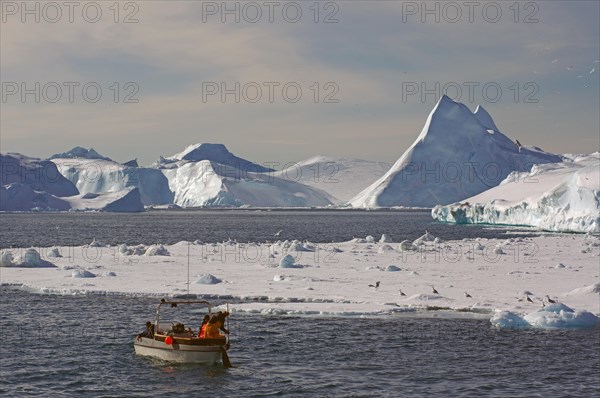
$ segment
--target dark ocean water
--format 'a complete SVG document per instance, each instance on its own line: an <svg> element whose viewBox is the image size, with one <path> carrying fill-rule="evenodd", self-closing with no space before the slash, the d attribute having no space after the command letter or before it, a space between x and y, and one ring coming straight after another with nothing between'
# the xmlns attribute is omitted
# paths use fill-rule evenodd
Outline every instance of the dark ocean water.
<svg viewBox="0 0 600 398"><path fill-rule="evenodd" d="M540 397L563 396L590 397L600 395L600 330L520 331L503 331L492 328L487 320L390 317L380 318L339 318L260 316L231 316L232 344L230 357L236 368L227 370L220 366L176 365L133 355L133 338L154 315L156 298L109 295L71 296L33 294L6 286L0 287L0 396L97 397L201 396L228 397L288 396L301 397L389 397L412 396L469 397ZM445 239L518 236L505 229L437 224L432 221L428 211L260 211L195 210L133 214L87 213L21 214L0 214L0 247L21 246L82 245L95 238L109 244L126 243L173 243L183 240L221 241L230 238L240 241L262 241L278 239L308 239L316 243L347 240L355 236L389 234L397 241L417 238L426 230ZM272 236L282 229L281 237Z"/></svg>
<svg viewBox="0 0 600 398"><path fill-rule="evenodd" d="M207 243L218 242L231 238L243 242L263 242L268 240L285 239L309 240L316 243L348 241L353 238L372 235L378 239L383 233L390 234L396 242L406 239L414 240L427 231L446 240L479 237L491 238L506 237L507 230L477 225L458 225L437 223L432 219L429 210L377 211L279 210L187 210L183 211L156 211L129 214L107 213L0 213L0 247L40 247L78 245L88 244L95 238L106 244L171 244L184 240L200 240ZM279 230L283 230L278 238L274 236Z"/></svg>
<svg viewBox="0 0 600 398"><path fill-rule="evenodd" d="M484 320L412 319L398 317L376 318L309 318L266 316L232 316L230 323L232 347L228 355L236 368L227 370L221 366L177 365L134 355L132 338L154 314L157 299L116 296L68 296L32 294L4 286L0 288L0 395L4 397L174 397L260 397L264 396L307 397L390 397L413 396L466 397L597 397L600 393L600 329L547 331L497 330Z"/></svg>

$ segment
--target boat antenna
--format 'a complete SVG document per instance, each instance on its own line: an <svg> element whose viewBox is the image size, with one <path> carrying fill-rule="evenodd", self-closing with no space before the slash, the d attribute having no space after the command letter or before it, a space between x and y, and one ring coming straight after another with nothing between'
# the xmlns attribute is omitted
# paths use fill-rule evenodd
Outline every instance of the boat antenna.
<svg viewBox="0 0 600 398"><path fill-rule="evenodd" d="M187 294L188 302L190 299L190 243L188 240L187 251Z"/></svg>

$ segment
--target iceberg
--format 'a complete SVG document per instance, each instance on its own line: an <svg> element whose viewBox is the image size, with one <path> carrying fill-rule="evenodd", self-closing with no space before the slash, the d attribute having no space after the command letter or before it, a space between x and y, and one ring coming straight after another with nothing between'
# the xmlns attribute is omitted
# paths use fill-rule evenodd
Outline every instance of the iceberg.
<svg viewBox="0 0 600 398"><path fill-rule="evenodd" d="M262 173L267 172L273 172L274 170L270 168L254 163L236 156L227 149L225 145L221 144L199 143L188 146L184 151L167 158L167 161L189 161L196 162L205 160L213 162L224 166L228 166L246 172Z"/></svg>
<svg viewBox="0 0 600 398"><path fill-rule="evenodd" d="M74 278L95 278L96 276L95 274L89 271L80 269L76 269L72 271L71 277Z"/></svg>
<svg viewBox="0 0 600 398"><path fill-rule="evenodd" d="M168 179L169 187L174 194L174 203L183 207L226 206L287 207L327 206L332 203L330 196L324 192L293 181L286 180L276 177L271 173L259 173L247 172L242 169L222 165L206 160L190 162L176 162L172 167L161 170Z"/></svg>
<svg viewBox="0 0 600 398"><path fill-rule="evenodd" d="M31 268L44 268L55 267L54 264L41 258L40 254L35 248L28 248L22 254L15 257L11 250L4 250L0 252L0 267L8 267Z"/></svg>
<svg viewBox="0 0 600 398"><path fill-rule="evenodd" d="M29 211L33 210L52 211L66 211L71 208L68 202L61 198L42 191L36 191L29 185L18 183L13 183L0 186L0 211Z"/></svg>
<svg viewBox="0 0 600 398"><path fill-rule="evenodd" d="M281 258L279 265L280 268L303 268L303 266L298 264L295 264L295 258L291 255L288 254Z"/></svg>
<svg viewBox="0 0 600 398"><path fill-rule="evenodd" d="M51 159L62 175L70 180L82 194L101 194L109 192L116 192L130 187L138 188L142 203L146 205L157 205L172 204L174 194L169 189L169 184L162 171L152 168L139 167L130 162L120 164L100 155L96 157L77 157L69 151L67 157L57 157L65 154L54 155Z"/></svg>
<svg viewBox="0 0 600 398"><path fill-rule="evenodd" d="M187 147L184 151L167 158L162 157L151 167L140 167L134 160L121 164L116 162L93 151L78 147L70 151L50 157L61 174L73 183L82 194L102 194L134 188L138 188L143 206L157 206L170 205L184 207L230 206L289 207L328 206L335 199L321 190L275 176L274 170L235 156L223 144L195 144Z"/></svg>
<svg viewBox="0 0 600 398"><path fill-rule="evenodd" d="M349 201L350 206L368 208L402 206L421 207L430 207L454 203L473 196L496 186L513 171L528 171L536 164L560 162L562 158L533 147L527 147L519 145L500 132L487 111L481 105L473 113L463 104L454 101L444 95L431 112L422 131L413 144L409 147L388 172Z"/></svg>
<svg viewBox="0 0 600 398"><path fill-rule="evenodd" d="M222 280L218 278L211 274L201 274L203 275L199 275L197 279L194 283L197 284L206 284L210 285L214 284L218 284L222 282Z"/></svg>
<svg viewBox="0 0 600 398"><path fill-rule="evenodd" d="M498 186L468 199L462 203L433 207L432 216L437 221L456 223L477 223L531 226L550 231L575 232L587 232L596 233L600 232L600 152L584 156L579 156L573 160L567 159L559 163L535 165L530 172L511 174Z"/></svg>
<svg viewBox="0 0 600 398"><path fill-rule="evenodd" d="M65 178L59 171L53 162L30 157L16 153L0 153L0 167L1 171L0 180L0 185L5 186L13 184L18 184L26 190L36 192L43 192L56 197L62 197L76 195L79 193L75 185Z"/></svg>
<svg viewBox="0 0 600 398"><path fill-rule="evenodd" d="M0 211L27 211L36 210L49 211L89 210L117 212L136 212L144 210L138 189L128 188L107 192L96 193L80 192L75 184L64 176L59 166L52 161L43 160L12 153L8 154L0 154L0 165L2 172L0 190ZM92 162L113 162L109 160L88 160ZM100 156L94 151L94 156Z"/></svg>

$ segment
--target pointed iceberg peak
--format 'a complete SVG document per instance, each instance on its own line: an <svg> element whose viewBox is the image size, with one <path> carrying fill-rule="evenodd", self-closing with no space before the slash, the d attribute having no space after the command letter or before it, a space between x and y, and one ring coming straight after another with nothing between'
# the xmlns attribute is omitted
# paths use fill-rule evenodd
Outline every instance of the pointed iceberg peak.
<svg viewBox="0 0 600 398"><path fill-rule="evenodd" d="M467 106L460 102L454 100L444 94L430 113L430 117L438 117L454 119L459 118L469 118L473 116L472 112Z"/></svg>
<svg viewBox="0 0 600 398"><path fill-rule="evenodd" d="M185 150L177 154L172 157L173 159L193 161L208 160L214 160L211 158L219 158L225 156L233 156L226 146L222 144L202 143L197 144L189 145Z"/></svg>
<svg viewBox="0 0 600 398"><path fill-rule="evenodd" d="M181 161L196 162L205 160L226 166L234 167L238 169L241 169L252 172L270 172L275 170L262 166L236 156L227 149L225 145L221 144L205 143L199 143L197 144L189 145L185 150L166 159L167 162L172 161Z"/></svg>
<svg viewBox="0 0 600 398"><path fill-rule="evenodd" d="M124 166L133 167L139 167L139 165L137 161L137 158L136 158L129 161L122 163Z"/></svg>
<svg viewBox="0 0 600 398"><path fill-rule="evenodd" d="M353 207L382 207L401 206L432 207L437 204L454 203L475 195L497 185L513 171L529 171L532 165L560 161L561 157L541 151L535 151L521 146L500 132L489 114L482 107L478 107L476 112L472 112L468 107L443 95L428 117L421 132L415 141L400 157L388 172L349 201ZM497 173L493 177L488 174L487 165L494 164Z"/></svg>
<svg viewBox="0 0 600 398"><path fill-rule="evenodd" d="M438 105L443 104L441 103L454 104L458 104L460 103L453 100L448 96L445 94L443 94L438 101Z"/></svg>
<svg viewBox="0 0 600 398"><path fill-rule="evenodd" d="M92 148L88 149L80 146L76 146L70 150L62 153L55 154L49 157L49 159L73 159L78 158L89 159L112 160L109 158L101 155L96 151Z"/></svg>
<svg viewBox="0 0 600 398"><path fill-rule="evenodd" d="M501 132L495 124L490 114L480 105L478 105L474 113L475 118L487 129L496 132Z"/></svg>
<svg viewBox="0 0 600 398"><path fill-rule="evenodd" d="M450 140L454 142L456 136L467 136L475 130L480 129L481 125L477 120L469 108L463 104L455 101L446 95L442 96L429 115L427 119L424 127L417 139L417 142L427 140L435 139L441 142Z"/></svg>

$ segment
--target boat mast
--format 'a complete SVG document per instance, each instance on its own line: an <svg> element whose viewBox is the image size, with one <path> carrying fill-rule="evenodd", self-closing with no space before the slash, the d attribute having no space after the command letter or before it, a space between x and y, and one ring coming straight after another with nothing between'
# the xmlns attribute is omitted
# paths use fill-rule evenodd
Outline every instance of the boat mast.
<svg viewBox="0 0 600 398"><path fill-rule="evenodd" d="M187 294L188 302L190 299L190 243L188 240L187 262Z"/></svg>

